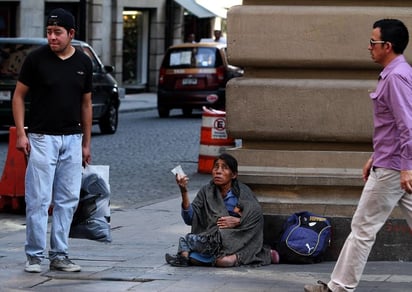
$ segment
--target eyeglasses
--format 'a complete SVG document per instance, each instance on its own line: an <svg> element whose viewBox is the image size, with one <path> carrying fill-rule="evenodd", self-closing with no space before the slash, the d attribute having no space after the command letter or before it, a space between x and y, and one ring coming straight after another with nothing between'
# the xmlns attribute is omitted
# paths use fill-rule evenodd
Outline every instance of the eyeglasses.
<svg viewBox="0 0 412 292"><path fill-rule="evenodd" d="M370 39L370 40L369 42L372 47L376 44L383 44L388 42L386 41L380 40L376 40Z"/></svg>

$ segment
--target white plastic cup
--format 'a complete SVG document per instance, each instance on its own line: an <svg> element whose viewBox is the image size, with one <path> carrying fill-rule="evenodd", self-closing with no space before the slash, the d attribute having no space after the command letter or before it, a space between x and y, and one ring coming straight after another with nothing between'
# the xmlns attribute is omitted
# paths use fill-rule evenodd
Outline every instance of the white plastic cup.
<svg viewBox="0 0 412 292"><path fill-rule="evenodd" d="M182 165L179 165L177 166L170 171L175 175L178 174L181 176L186 176L186 175L183 170L181 166Z"/></svg>

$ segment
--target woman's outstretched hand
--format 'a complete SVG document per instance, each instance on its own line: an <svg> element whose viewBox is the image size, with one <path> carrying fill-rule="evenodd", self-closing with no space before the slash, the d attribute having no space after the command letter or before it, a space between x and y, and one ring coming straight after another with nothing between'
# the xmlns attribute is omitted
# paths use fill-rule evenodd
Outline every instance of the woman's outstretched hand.
<svg viewBox="0 0 412 292"><path fill-rule="evenodd" d="M181 190L183 190L187 191L187 187L189 179L188 176L184 175L183 176L179 174L176 174L176 182Z"/></svg>
<svg viewBox="0 0 412 292"><path fill-rule="evenodd" d="M188 184L189 179L188 176L184 175L176 174L176 182L178 185L180 189L182 198L182 208L186 210L189 209L190 203L187 186Z"/></svg>

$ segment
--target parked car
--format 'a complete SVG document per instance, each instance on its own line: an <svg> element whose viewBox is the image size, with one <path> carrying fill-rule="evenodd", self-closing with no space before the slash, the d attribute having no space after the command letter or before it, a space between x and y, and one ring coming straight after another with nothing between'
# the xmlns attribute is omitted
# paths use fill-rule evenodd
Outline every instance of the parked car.
<svg viewBox="0 0 412 292"><path fill-rule="evenodd" d="M159 117L168 117L171 109L180 108L185 116L191 115L193 109L200 109L205 106L221 110L225 110L225 90L226 84L231 78L243 76L243 69L228 64L225 44L213 43L183 43L185 44L176 45L169 47L165 54L159 73L157 99L157 105Z"/></svg>
<svg viewBox="0 0 412 292"><path fill-rule="evenodd" d="M110 73L114 71L114 66L104 66L90 45L81 41L73 40L71 45L87 54L93 62L93 89L92 93L93 115L93 124L98 124L101 132L105 134L112 134L116 132L118 125L118 112L120 103L119 88L117 82ZM0 128L7 128L14 125L14 122L12 114L11 101L19 72L25 57L31 51L47 43L47 38L0 38ZM30 97L28 96L25 101L26 105L26 116L29 109Z"/></svg>

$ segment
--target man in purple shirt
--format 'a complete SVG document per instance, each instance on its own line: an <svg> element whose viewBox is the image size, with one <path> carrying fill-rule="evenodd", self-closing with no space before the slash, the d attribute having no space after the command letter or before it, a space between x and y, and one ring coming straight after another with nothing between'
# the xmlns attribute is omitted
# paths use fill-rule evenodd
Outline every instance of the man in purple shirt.
<svg viewBox="0 0 412 292"><path fill-rule="evenodd" d="M412 87L412 69L405 59L403 53L408 43L409 37L407 28L401 21L394 19L381 19L374 24L368 49L373 61L383 66L375 92L370 94L373 103L374 117L374 131L373 140L374 152L363 168L363 178L366 183L351 223L351 231L341 251L330 280L327 284L319 280L317 285L306 285L303 290L309 292L336 291L354 291L358 285L372 247L375 241L377 232L381 229L397 203L404 214L409 226L412 228Z"/></svg>

